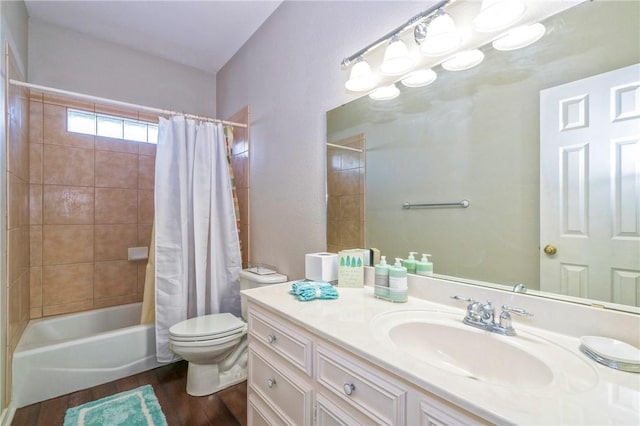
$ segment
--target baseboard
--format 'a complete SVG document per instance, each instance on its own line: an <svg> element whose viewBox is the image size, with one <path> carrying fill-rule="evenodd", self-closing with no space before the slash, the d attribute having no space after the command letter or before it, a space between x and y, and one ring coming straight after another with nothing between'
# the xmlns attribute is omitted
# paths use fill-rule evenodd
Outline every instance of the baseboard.
<svg viewBox="0 0 640 426"><path fill-rule="evenodd" d="M15 414L16 409L14 405L12 404L11 404L0 413L0 426L10 426L12 421Z"/></svg>

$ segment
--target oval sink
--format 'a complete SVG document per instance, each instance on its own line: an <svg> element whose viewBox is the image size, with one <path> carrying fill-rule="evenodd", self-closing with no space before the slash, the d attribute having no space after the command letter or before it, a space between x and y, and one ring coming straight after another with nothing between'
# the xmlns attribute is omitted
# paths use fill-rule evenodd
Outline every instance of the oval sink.
<svg viewBox="0 0 640 426"><path fill-rule="evenodd" d="M389 336L393 343L411 355L424 361L475 380L498 384L534 386L548 385L553 379L553 373L547 365L532 355L510 344L492 338L484 332L478 333L469 327L469 330L447 325L422 322L409 322L395 326L389 330Z"/></svg>
<svg viewBox="0 0 640 426"><path fill-rule="evenodd" d="M460 314L425 310L407 310L386 313L376 316L371 323L371 330L377 339L392 345L416 360L446 371L477 381L493 385L515 387L521 390L527 388L539 390L544 388L578 392L589 389L597 383L597 377L593 368L577 355L539 336L520 330L517 336L504 336L464 325Z"/></svg>

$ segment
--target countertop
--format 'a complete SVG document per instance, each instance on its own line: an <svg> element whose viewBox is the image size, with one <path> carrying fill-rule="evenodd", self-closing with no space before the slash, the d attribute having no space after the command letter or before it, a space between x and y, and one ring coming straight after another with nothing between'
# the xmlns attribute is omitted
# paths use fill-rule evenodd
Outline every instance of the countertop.
<svg viewBox="0 0 640 426"><path fill-rule="evenodd" d="M418 387L448 400L466 410L495 423L567 425L571 424L616 425L640 425L640 374L617 371L590 360L578 350L580 343L578 338L519 324L514 318L514 326L520 335L512 337L494 335L499 339L532 339L546 342L556 351L566 351L568 357L585 374L554 374L553 384L546 386L519 387L481 382L437 367L399 349L385 340L382 331L374 329L373 324L379 324L378 316L395 311L436 311L459 316L460 320L464 317L465 309L458 309L410 296L407 303L393 303L375 298L372 287L356 288L338 288L340 298L333 300L317 300L302 302L289 294L290 282L243 291L244 295L251 301L288 319L293 323L338 345L374 363ZM468 351L492 351L491 347L477 348L469 347ZM496 360L500 361L500 352L494 348ZM553 359L543 359L546 364L553 365Z"/></svg>

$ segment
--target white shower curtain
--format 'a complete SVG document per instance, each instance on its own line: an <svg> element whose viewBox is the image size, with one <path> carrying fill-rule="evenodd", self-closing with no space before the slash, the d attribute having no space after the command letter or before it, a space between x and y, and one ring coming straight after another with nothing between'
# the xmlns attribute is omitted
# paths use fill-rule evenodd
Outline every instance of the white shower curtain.
<svg viewBox="0 0 640 426"><path fill-rule="evenodd" d="M155 275L156 345L158 362L168 362L178 359L170 349L168 339L170 326L192 317L221 312L229 312L240 316L239 273L242 264L230 176L222 125L208 122L198 122L178 116L170 119L160 119L155 173L156 267Z"/></svg>

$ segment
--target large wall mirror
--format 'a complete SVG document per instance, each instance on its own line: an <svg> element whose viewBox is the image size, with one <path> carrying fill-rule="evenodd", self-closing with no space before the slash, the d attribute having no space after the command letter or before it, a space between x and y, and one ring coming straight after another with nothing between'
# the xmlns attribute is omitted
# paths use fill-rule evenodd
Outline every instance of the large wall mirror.
<svg viewBox="0 0 640 426"><path fill-rule="evenodd" d="M481 284L511 287L522 282L530 294L547 295L585 303L600 303L613 308L639 312L640 300L640 64L640 1L593 1L579 4L545 20L546 36L529 47L505 53L484 46L485 60L478 68L453 73L435 67L439 79L424 88L399 87L402 94L392 101L375 101L366 96L327 112L328 143L357 140L363 156L352 150L341 151L363 175L360 243L367 247L378 247L387 258L406 258L409 251L431 254L436 275ZM352 232L328 215L328 248L336 250L336 237ZM404 203L445 203L469 200L468 208L403 208ZM329 194L329 210L340 209L340 194ZM335 181L335 169L327 163L328 187ZM332 148L330 159L340 155L340 148ZM348 208L358 210L351 195Z"/></svg>

